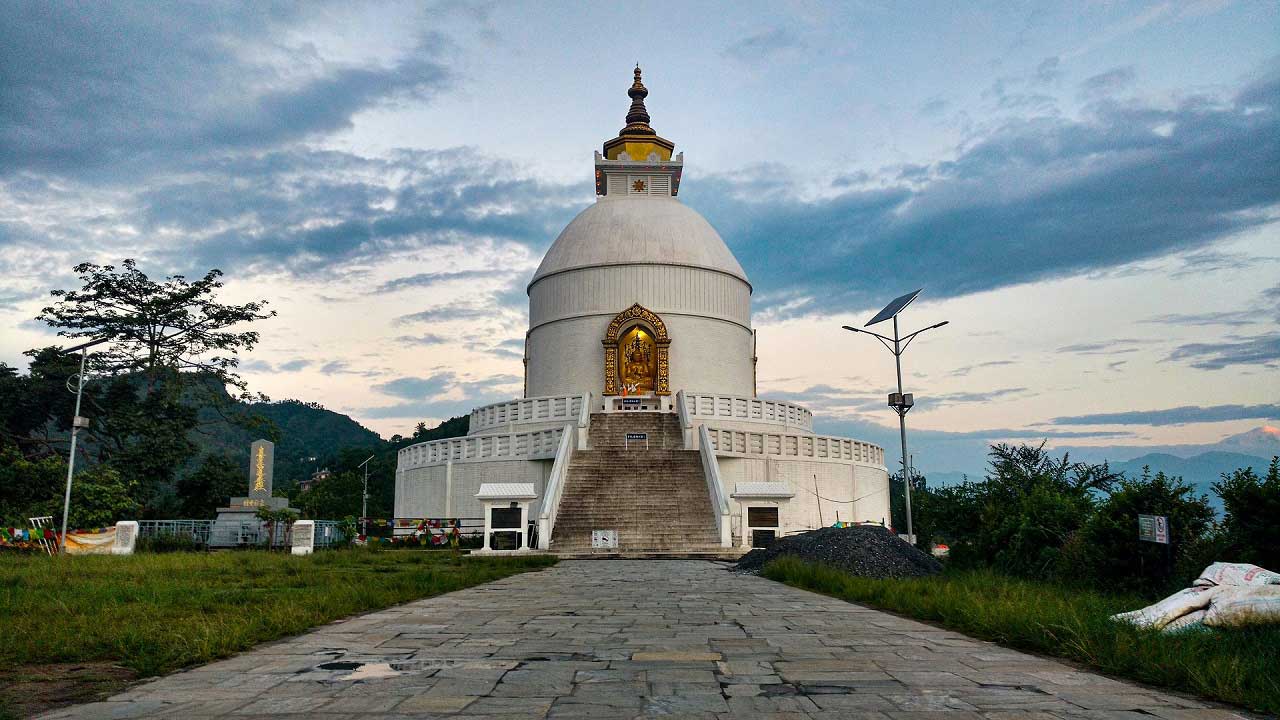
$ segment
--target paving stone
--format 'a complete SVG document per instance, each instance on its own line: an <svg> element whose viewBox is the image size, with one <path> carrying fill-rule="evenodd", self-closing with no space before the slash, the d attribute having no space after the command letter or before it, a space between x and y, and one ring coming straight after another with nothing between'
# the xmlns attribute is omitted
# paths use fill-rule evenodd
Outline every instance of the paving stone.
<svg viewBox="0 0 1280 720"><path fill-rule="evenodd" d="M672 718L912 720L1254 720L1251 716L1212 703L1119 681L868 608L727 571L725 564L700 561L610 561L566 561L555 567L341 621L204 666L137 685L105 702L73 707L43 717L75 720L94 718L268 719L346 720L357 715L402 720L429 718Z"/></svg>

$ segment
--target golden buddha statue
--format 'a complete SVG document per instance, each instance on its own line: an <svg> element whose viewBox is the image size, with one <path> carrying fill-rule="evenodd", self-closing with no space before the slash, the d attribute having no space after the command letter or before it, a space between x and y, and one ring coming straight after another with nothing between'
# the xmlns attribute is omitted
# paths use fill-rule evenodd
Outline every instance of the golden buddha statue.
<svg viewBox="0 0 1280 720"><path fill-rule="evenodd" d="M654 346L652 338L641 329L637 328L627 333L619 344L619 359L621 384L628 394L653 392L655 387L654 356Z"/></svg>

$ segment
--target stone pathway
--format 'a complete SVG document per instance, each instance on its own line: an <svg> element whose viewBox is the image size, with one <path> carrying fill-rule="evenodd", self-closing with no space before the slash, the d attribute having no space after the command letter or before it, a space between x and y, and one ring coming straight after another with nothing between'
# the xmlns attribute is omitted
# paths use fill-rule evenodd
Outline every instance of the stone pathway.
<svg viewBox="0 0 1280 720"><path fill-rule="evenodd" d="M45 718L310 718L624 718L647 717L728 718L861 718L870 720L1038 720L1073 717L1106 720L1182 720L1235 718L1235 713L1205 703L1106 678L933 627L761 579L729 572L724 564L701 561L564 561L558 566L340 622L212 664L145 683L107 701L65 709Z"/></svg>

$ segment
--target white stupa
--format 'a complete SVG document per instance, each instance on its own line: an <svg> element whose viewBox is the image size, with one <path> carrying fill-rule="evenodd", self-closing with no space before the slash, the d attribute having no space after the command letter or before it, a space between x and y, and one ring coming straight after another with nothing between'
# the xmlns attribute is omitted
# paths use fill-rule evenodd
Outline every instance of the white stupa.
<svg viewBox="0 0 1280 720"><path fill-rule="evenodd" d="M495 505L476 499L481 483L531 483L536 495L530 513L534 545L557 552L722 552L768 543L777 536L839 522L888 523L888 480L881 447L851 439L814 435L812 413L799 405L756 397L755 341L750 314L751 286L746 274L712 225L677 199L684 156L652 129L644 101L648 93L636 67L626 127L595 156L596 202L571 221L551 246L529 284L530 313L525 345L525 398L474 409L468 437L417 444L399 452L395 506L399 533L412 532L421 519L480 518Z"/></svg>

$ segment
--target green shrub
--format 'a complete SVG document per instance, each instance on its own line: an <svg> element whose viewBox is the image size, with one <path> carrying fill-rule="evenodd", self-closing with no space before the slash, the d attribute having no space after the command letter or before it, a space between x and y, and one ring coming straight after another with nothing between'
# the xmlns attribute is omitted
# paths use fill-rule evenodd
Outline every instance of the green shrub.
<svg viewBox="0 0 1280 720"><path fill-rule="evenodd" d="M1229 475L1224 474L1221 481L1213 486L1223 500L1225 515L1223 525L1224 560L1253 563L1280 572L1280 457L1273 457L1266 476L1260 478L1252 468L1238 469Z"/></svg>
<svg viewBox="0 0 1280 720"><path fill-rule="evenodd" d="M1142 476L1132 479L1122 479L1104 500L1097 504L1085 523L1064 548L1059 571L1063 579L1089 578L1097 585L1115 590L1139 591L1145 594L1162 594L1187 585L1202 570L1202 542L1213 526L1214 514L1207 497L1179 478L1157 473L1153 477L1145 467ZM1171 543L1167 546L1138 540L1138 514L1164 515L1168 518Z"/></svg>

